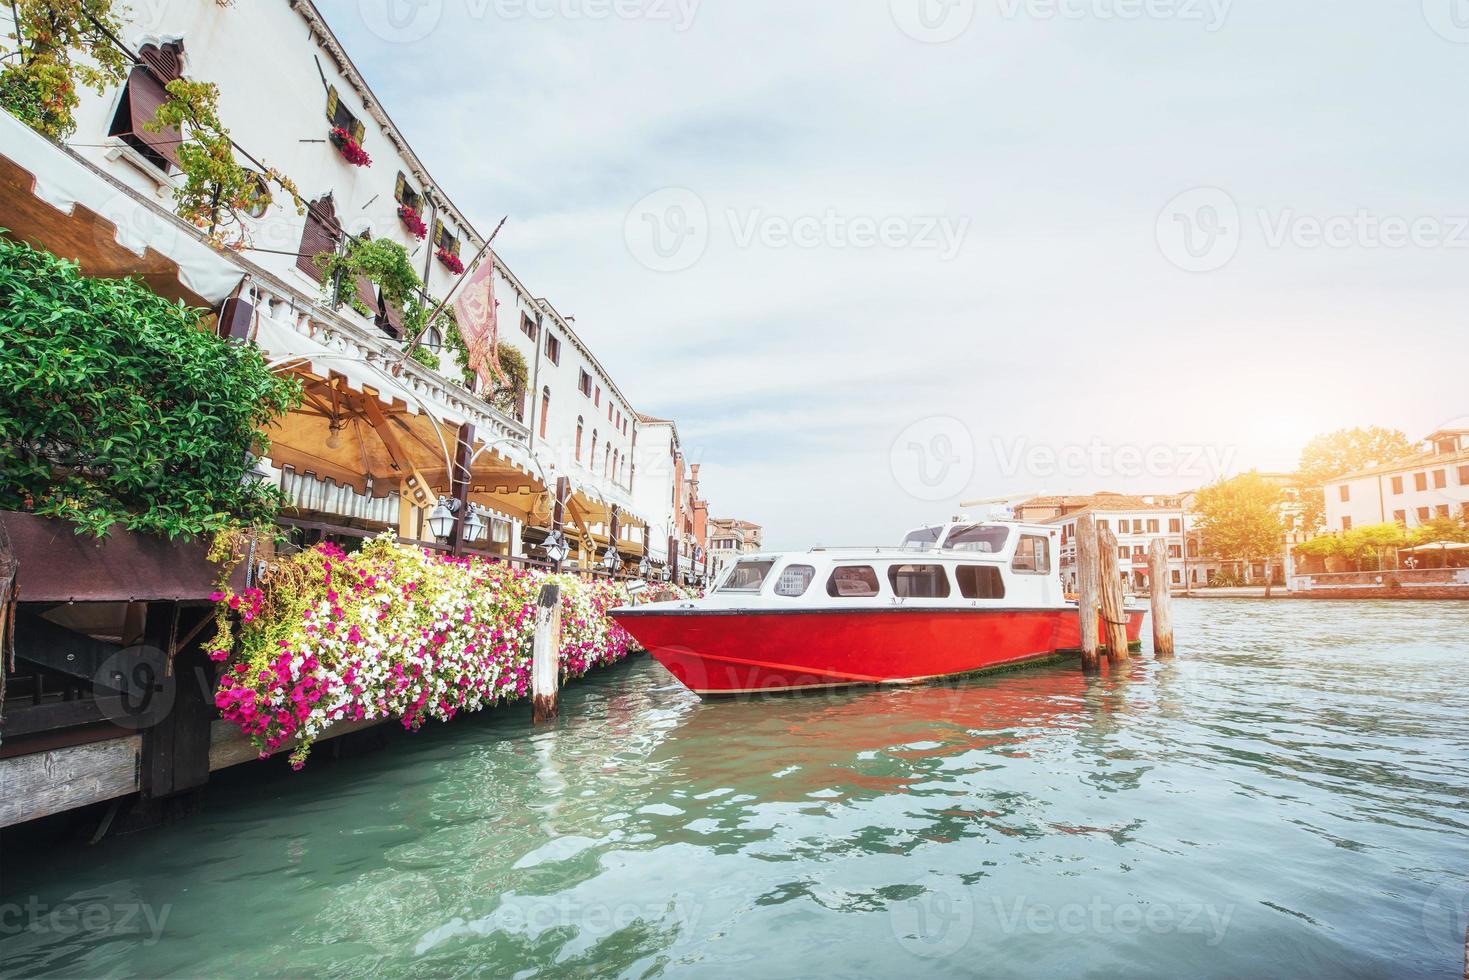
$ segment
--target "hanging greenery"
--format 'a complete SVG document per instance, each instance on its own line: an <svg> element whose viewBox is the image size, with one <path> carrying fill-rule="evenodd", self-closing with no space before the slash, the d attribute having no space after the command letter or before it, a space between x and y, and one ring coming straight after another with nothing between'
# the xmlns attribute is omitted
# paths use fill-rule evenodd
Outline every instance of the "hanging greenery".
<svg viewBox="0 0 1469 980"><path fill-rule="evenodd" d="M256 347L226 342L208 329L207 312L164 300L138 281L85 277L75 263L0 237L0 508L74 520L80 531L103 536L112 525L174 537L245 524L265 525L281 502L278 489L249 482L250 453L262 451L261 428L300 403L299 383L273 376Z"/></svg>
<svg viewBox="0 0 1469 980"><path fill-rule="evenodd" d="M367 318L375 313L365 309L354 285L360 275L380 287L386 302L403 311L402 320L406 344L420 336L435 306L424 303L423 285L403 245L388 239L349 237L343 250L317 256L314 261L323 272L323 293L329 298L335 295L339 304L345 302ZM433 324L442 339L440 354L418 342L407 350L416 361L445 374L443 353L451 356L464 386L474 388L475 376L469 365L467 350L450 304L436 314ZM497 381L485 397L498 409L513 415L528 384L529 372L524 356L512 345L499 345L497 358L504 380Z"/></svg>
<svg viewBox="0 0 1469 980"><path fill-rule="evenodd" d="M273 202L272 184L289 195L298 214L305 214L305 205L294 182L273 168L258 171L239 164L233 141L218 115L218 87L211 83L177 79L166 84L168 96L146 128L157 133L169 127L177 127L182 137L176 153L185 182L174 190L176 210L179 216L205 230L214 244L220 247L242 248L249 244L246 217L260 215Z"/></svg>
<svg viewBox="0 0 1469 980"><path fill-rule="evenodd" d="M109 36L122 30L120 19L113 13L113 0L13 0L15 58L0 67L0 105L41 133L54 140L62 140L75 130L74 111L79 103L78 88L90 88L100 93L124 80L132 60L113 44Z"/></svg>

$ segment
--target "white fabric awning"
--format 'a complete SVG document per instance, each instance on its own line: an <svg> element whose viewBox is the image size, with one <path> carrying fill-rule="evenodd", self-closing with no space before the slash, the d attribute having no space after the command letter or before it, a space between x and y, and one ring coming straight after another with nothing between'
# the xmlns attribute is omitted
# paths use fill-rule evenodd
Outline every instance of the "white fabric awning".
<svg viewBox="0 0 1469 980"><path fill-rule="evenodd" d="M29 241L61 257L76 260L88 275L113 276L138 275L163 294L214 307L230 295L245 274L241 267L203 242L194 229L156 205L150 205L127 187L108 179L79 157L55 145L5 111L0 111L0 222L14 237ZM183 289L167 289L169 273ZM33 201L44 202L50 209L35 208Z"/></svg>

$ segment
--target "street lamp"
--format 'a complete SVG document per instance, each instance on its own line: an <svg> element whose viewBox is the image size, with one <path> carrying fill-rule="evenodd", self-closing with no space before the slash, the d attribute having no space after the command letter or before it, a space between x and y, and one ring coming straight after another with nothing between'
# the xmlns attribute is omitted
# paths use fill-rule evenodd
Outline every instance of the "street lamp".
<svg viewBox="0 0 1469 980"><path fill-rule="evenodd" d="M483 515L480 506L471 503L464 527L463 538L466 543L476 543L484 538L489 526Z"/></svg>
<svg viewBox="0 0 1469 980"><path fill-rule="evenodd" d="M437 503L430 512L428 518L428 525L434 536L441 542L447 542L452 534L460 504L458 500L453 500L440 496Z"/></svg>
<svg viewBox="0 0 1469 980"><path fill-rule="evenodd" d="M609 547L604 555L603 562L604 569L610 574L616 574L623 564L621 557L617 550L613 547Z"/></svg>
<svg viewBox="0 0 1469 980"><path fill-rule="evenodd" d="M649 574L651 566L648 558L644 555L638 563L637 570L639 577L646 579Z"/></svg>
<svg viewBox="0 0 1469 980"><path fill-rule="evenodd" d="M543 548L549 561L559 566L569 553L569 547L562 531L556 530L550 533L543 542Z"/></svg>
<svg viewBox="0 0 1469 980"><path fill-rule="evenodd" d="M272 476L262 459L250 453L245 454L246 469L241 479L241 483L246 486L257 485L262 485L270 481Z"/></svg>

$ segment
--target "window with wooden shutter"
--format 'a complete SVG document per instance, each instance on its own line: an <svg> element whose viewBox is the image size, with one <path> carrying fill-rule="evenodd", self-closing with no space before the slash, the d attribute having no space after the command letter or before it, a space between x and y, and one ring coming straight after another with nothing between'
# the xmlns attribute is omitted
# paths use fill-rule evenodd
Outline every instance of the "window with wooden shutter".
<svg viewBox="0 0 1469 980"><path fill-rule="evenodd" d="M457 237L451 233L442 221L436 220L434 228L434 243L436 249L442 249L458 257L460 250L460 243Z"/></svg>
<svg viewBox="0 0 1469 980"><path fill-rule="evenodd" d="M397 175L395 189L395 199L401 204L411 208L420 213L423 211L423 203L421 194L414 189L403 172L399 171Z"/></svg>
<svg viewBox="0 0 1469 980"><path fill-rule="evenodd" d="M130 73L118 107L108 131L109 136L118 137L161 170L167 171L170 165L178 166L178 147L181 137L179 130L171 126L156 132L148 128L168 96L165 85L181 77L183 43L179 41L163 45L145 45L139 52L140 62Z"/></svg>
<svg viewBox="0 0 1469 980"><path fill-rule="evenodd" d="M326 116L333 129L341 129L351 134L360 146L365 138L365 125L342 103L335 86L328 86Z"/></svg>
<svg viewBox="0 0 1469 980"><path fill-rule="evenodd" d="M376 285L364 273L356 276L355 286L357 298L362 310L369 311L363 315L373 316L379 308ZM371 241L371 231L364 231L360 238L364 241Z"/></svg>
<svg viewBox="0 0 1469 980"><path fill-rule="evenodd" d="M341 229L336 214L332 195L328 194L308 205L301 243L296 266L317 282L322 282L324 274L314 261L316 255L327 254L335 251L341 239Z"/></svg>
<svg viewBox="0 0 1469 980"><path fill-rule="evenodd" d="M382 331L391 337L399 340L403 339L404 330L402 320L403 314L402 310L392 305L385 296L380 294L376 324Z"/></svg>

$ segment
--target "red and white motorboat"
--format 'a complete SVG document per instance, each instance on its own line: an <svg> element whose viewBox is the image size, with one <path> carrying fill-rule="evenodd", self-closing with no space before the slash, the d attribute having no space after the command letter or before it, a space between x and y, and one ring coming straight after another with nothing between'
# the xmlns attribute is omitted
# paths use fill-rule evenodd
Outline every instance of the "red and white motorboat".
<svg viewBox="0 0 1469 980"><path fill-rule="evenodd" d="M962 519L912 530L898 548L818 548L803 552L750 554L726 568L707 597L615 608L609 613L686 686L701 696L765 693L851 685L910 684L1044 659L1080 650L1080 624L1077 603L1064 594L1056 561L1058 529L1013 521L1007 512L980 523ZM1127 604L1127 633L1130 644L1140 637L1145 607Z"/></svg>

